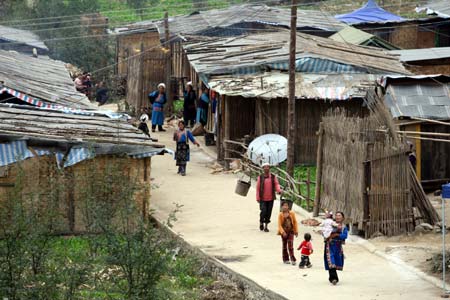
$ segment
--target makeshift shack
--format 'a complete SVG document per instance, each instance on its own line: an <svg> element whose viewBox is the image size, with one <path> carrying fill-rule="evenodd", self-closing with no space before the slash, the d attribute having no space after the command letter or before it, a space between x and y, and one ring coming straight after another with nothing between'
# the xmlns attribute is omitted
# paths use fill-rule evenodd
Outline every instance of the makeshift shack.
<svg viewBox="0 0 450 300"><path fill-rule="evenodd" d="M228 151L225 142L238 140L267 133L276 133L286 135L287 121L288 50L289 32L279 32L193 42L184 46L189 62L201 80L221 95L219 105L217 143L219 160L228 159L233 151ZM298 129L296 143L296 164L314 164L316 160L317 140L316 134L321 117L327 110L342 107L351 115L365 115L364 100L367 89L374 88L376 76L369 74L408 73L397 59L380 50L346 44L323 38L298 33L296 67L297 74L296 95L298 102L296 116Z"/></svg>
<svg viewBox="0 0 450 300"><path fill-rule="evenodd" d="M389 52L395 55L399 55L400 60L404 63L405 67L413 73L419 75L425 74L430 75L437 74L450 75L450 47L439 47L437 48L414 49L400 50L396 50Z"/></svg>
<svg viewBox="0 0 450 300"><path fill-rule="evenodd" d="M382 234L389 236L401 234L413 231L415 226L423 222L434 224L439 221L439 217L435 210L421 188L408 159L408 147L405 139L399 137L393 124L374 90L367 95L372 107L378 103L378 109L371 108L371 114L363 118L348 117L345 113L337 111L329 114L322 119L319 132L319 147L317 153L317 161L316 196L314 213L317 217L319 209L345 212L346 218L352 227L353 232L361 231L367 238Z"/></svg>
<svg viewBox="0 0 450 300"><path fill-rule="evenodd" d="M32 33L31 31L14 28L0 25L0 50L16 51L20 53L25 54L30 56L33 55L33 49L36 49L36 54L41 55L48 55L49 51L47 47L36 34Z"/></svg>
<svg viewBox="0 0 450 300"><path fill-rule="evenodd" d="M356 45L364 46L368 46L375 47L388 50L398 50L399 48L386 41L381 38L374 35L350 26L346 26L345 28L336 33L329 37L329 38L340 42L344 42Z"/></svg>
<svg viewBox="0 0 450 300"><path fill-rule="evenodd" d="M144 89L150 88L156 80L164 81L175 97L181 94L181 79L192 81L198 93L201 86L199 79L190 68L182 47L186 41L196 40L194 36L209 37L228 37L252 33L283 30L290 27L290 10L264 5L247 4L232 6L225 8L207 10L194 12L188 15L169 17L168 21L170 42L166 43L165 24L164 20L155 21L151 20L138 22L133 24L115 29L113 33L118 35L117 57L118 69L118 74L128 74L128 70L133 70L133 75L128 75L129 79L137 84L128 83L128 91L141 89L139 82L144 81ZM298 10L297 30L326 37L343 28L343 24L324 12L311 10ZM170 48L170 52L164 55L161 51L148 51L160 45ZM134 52L137 59L130 60L127 66L121 62L127 57L132 57ZM127 96L128 103L134 103L135 99L140 97L136 94ZM145 39L147 44L143 45L142 50L140 39ZM144 56L143 62L138 61L140 56ZM139 71L142 64L144 72ZM139 52L145 52L145 55L140 55ZM167 64L163 64L163 60L167 60ZM156 76L157 80L152 79Z"/></svg>
<svg viewBox="0 0 450 300"><path fill-rule="evenodd" d="M153 144L145 134L127 122L122 115L106 111L96 111L85 95L77 92L67 70L62 62L4 51L0 51L0 202L13 190L20 173L27 189L21 192L28 193L37 192L33 196L43 201L58 192L58 200L65 220L59 230L65 234L85 231L84 221L80 212L85 182L81 181L94 171L101 175L109 166L120 165L125 166L120 170L123 175L136 181L139 189L136 193L136 203L146 217L149 210L151 156L165 153L163 146ZM60 191L60 187L64 185L65 189Z"/></svg>
<svg viewBox="0 0 450 300"><path fill-rule="evenodd" d="M62 233L80 233L86 230L82 211L86 195L83 192L87 184L83 179L88 177L90 173L101 174L114 165L121 166L122 175L134 181L139 186L135 194L136 203L145 218L149 214L150 192L151 156L164 153L164 147L152 144L146 136L136 128L124 121L110 118L103 114L85 112L81 114L52 109L47 109L25 105L7 104L0 104L0 199L4 199L8 193L12 192L20 174L21 184L27 187L24 193L31 193L41 201L47 201L46 197L57 197L60 204L60 213L65 221L58 230ZM52 189L58 188L58 196L52 195ZM52 186L58 181L58 187Z"/></svg>
<svg viewBox="0 0 450 300"><path fill-rule="evenodd" d="M127 93L126 101L135 112L139 112L141 108L149 106L148 95L161 82L165 82L167 78L165 72L167 65L168 53L161 47L160 37L157 28L152 25L144 26L130 25L125 27L115 28L114 33L117 37L116 51L117 73L121 78L126 79L127 85Z"/></svg>
<svg viewBox="0 0 450 300"><path fill-rule="evenodd" d="M89 110L95 109L95 106L91 104L88 98L83 94L76 91L73 81L69 74L68 70L63 62L50 59L46 57L39 57L37 58L19 53L0 50L0 101L3 103L29 104L35 106L51 108L64 107L70 110L82 109Z"/></svg>
<svg viewBox="0 0 450 300"><path fill-rule="evenodd" d="M401 131L411 137L410 140L413 144L415 153L417 158L416 167L416 173L425 189L437 189L442 184L450 181L450 142L439 141L440 138L446 140L450 133L450 97L449 93L450 83L450 78L446 76L429 76L391 76L385 77L382 83L386 91L385 102L391 114L393 119L399 126ZM425 134L418 134L423 131Z"/></svg>

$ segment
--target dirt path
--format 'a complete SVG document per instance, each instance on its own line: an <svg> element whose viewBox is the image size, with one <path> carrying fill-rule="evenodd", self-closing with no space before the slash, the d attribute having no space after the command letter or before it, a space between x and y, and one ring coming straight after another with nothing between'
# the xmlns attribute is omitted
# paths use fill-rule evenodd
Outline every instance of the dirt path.
<svg viewBox="0 0 450 300"><path fill-rule="evenodd" d="M183 205L182 211L177 216L178 220L173 228L178 232L190 243L201 248L209 254L221 260L229 267L253 280L262 286L272 290L290 299L305 299L310 296L314 299L324 299L331 296L335 299L439 299L440 290L415 275L371 253L349 240L344 249L346 257L345 271L339 273L341 281L338 286L331 286L327 280L327 274L323 268L323 244L319 235L313 234L313 244L316 251L311 257L313 265L312 269L302 270L282 263L280 237L275 234L277 209L273 209L271 233L260 232L258 228L258 207L254 197L256 191L252 188L246 198L234 194L236 179L235 175L225 174L211 175L207 165L213 163L212 159L199 149L192 149L191 154L191 161L188 165L186 178L176 174L176 168L173 158L169 155L152 158L152 177L157 188L152 191L151 207L159 219L164 220L174 208L174 202ZM173 149L172 135L173 129L164 134L155 134L160 141ZM300 235L308 231L312 233L313 228L300 225ZM296 238L296 246L302 241Z"/></svg>

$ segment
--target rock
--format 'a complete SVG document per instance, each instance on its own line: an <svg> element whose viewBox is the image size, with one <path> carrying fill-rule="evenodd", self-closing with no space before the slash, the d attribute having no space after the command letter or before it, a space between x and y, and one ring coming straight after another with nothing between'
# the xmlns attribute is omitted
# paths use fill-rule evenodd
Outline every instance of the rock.
<svg viewBox="0 0 450 300"><path fill-rule="evenodd" d="M384 236L384 234L378 231L379 232L374 232L376 233L372 234L370 238L372 239L375 238Z"/></svg>
<svg viewBox="0 0 450 300"><path fill-rule="evenodd" d="M439 226L435 225L434 228L434 232L437 233L441 233L442 232L442 228Z"/></svg>
<svg viewBox="0 0 450 300"><path fill-rule="evenodd" d="M234 160L230 163L230 168L233 170L240 170L241 168L241 161L238 159Z"/></svg>
<svg viewBox="0 0 450 300"><path fill-rule="evenodd" d="M432 231L434 229L433 226L427 223L422 223L418 226L420 226L426 231Z"/></svg>
<svg viewBox="0 0 450 300"><path fill-rule="evenodd" d="M307 220L302 220L301 223L308 226L316 226L320 225L320 222L315 219L305 219Z"/></svg>
<svg viewBox="0 0 450 300"><path fill-rule="evenodd" d="M417 225L415 228L415 233L424 233L425 231L425 230L421 225Z"/></svg>
<svg viewBox="0 0 450 300"><path fill-rule="evenodd" d="M442 191L441 190L437 190L433 193L435 197L436 196L440 196L442 193Z"/></svg>

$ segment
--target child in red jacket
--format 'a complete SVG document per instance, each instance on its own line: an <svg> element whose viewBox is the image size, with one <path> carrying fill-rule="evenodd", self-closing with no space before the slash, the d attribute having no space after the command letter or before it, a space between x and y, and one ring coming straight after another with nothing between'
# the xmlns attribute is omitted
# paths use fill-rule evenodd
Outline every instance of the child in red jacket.
<svg viewBox="0 0 450 300"><path fill-rule="evenodd" d="M304 268L306 265L307 269L312 267L309 257L313 252L313 249L311 241L311 236L309 233L305 233L304 237L304 241L300 244L298 248L301 252L301 261L299 265L299 268Z"/></svg>

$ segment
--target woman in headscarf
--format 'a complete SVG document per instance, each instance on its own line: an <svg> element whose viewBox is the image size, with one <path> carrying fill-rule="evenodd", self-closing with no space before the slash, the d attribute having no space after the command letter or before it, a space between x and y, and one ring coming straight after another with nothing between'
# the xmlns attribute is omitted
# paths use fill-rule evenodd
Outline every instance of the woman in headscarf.
<svg viewBox="0 0 450 300"><path fill-rule="evenodd" d="M153 92L148 95L149 99L152 105L152 132L155 132L156 126L158 126L158 131L162 132L165 131L162 126L163 126L164 120L164 106L167 101L165 90L166 87L164 83L160 83L158 86L158 90Z"/></svg>
<svg viewBox="0 0 450 300"><path fill-rule="evenodd" d="M183 86L184 92L184 96L183 115L184 121L187 127L189 128L189 126L194 126L196 118L196 107L195 103L197 98L196 94L193 88L192 82L188 82L185 89Z"/></svg>
<svg viewBox="0 0 450 300"><path fill-rule="evenodd" d="M339 281L337 270L343 271L344 261L343 245L348 235L348 230L344 223L344 216L343 212L338 211L335 215L335 221L338 225L335 231L333 231L329 237L325 241L324 258L325 268L329 273L329 281L335 286Z"/></svg>
<svg viewBox="0 0 450 300"><path fill-rule="evenodd" d="M207 87L203 85L202 90L202 94L200 98L197 110L196 123L201 123L204 127L207 123L208 117L208 109L210 100L209 97L209 91Z"/></svg>
<svg viewBox="0 0 450 300"><path fill-rule="evenodd" d="M199 143L197 142L192 134L189 130L185 129L185 125L184 121L179 121L178 126L178 130L174 134L173 138L176 143L176 151L175 156L176 164L178 167L178 173L185 177L186 173L186 167L187 163L190 159L190 155L189 140L193 143L199 147Z"/></svg>

